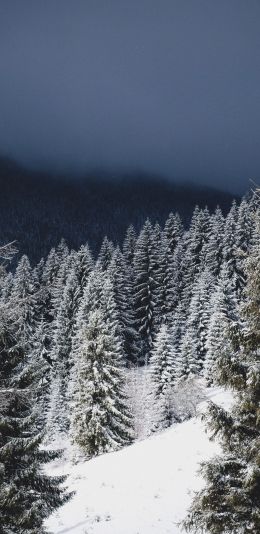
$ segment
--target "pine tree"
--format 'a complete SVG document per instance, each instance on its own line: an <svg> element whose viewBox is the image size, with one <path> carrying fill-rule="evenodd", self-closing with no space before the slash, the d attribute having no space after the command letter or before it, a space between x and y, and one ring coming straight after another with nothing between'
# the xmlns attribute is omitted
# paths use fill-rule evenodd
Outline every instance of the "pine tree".
<svg viewBox="0 0 260 534"><path fill-rule="evenodd" d="M260 321L259 301L260 297L260 278L259 217L258 213L258 242L250 253L245 265L247 283L244 293L245 303L242 307L241 313L242 327L239 332L233 329L231 323L227 346L218 363L218 384L234 389L235 401L230 413L212 403L209 410L208 423L213 435L219 437L222 443L223 453L202 465L202 473L206 480L206 488L197 494L184 525L188 531L203 532L207 531L212 534L257 534L260 530L260 467L259 460L260 438L259 410L260 396L260 361L259 357L260 335L259 325Z"/></svg>
<svg viewBox="0 0 260 534"><path fill-rule="evenodd" d="M155 329L157 311L156 308L157 284L157 259L155 251L153 228L150 221L147 220L139 235L136 245L134 260L135 286L135 291L134 300L137 325L142 341L143 346L142 351L144 361L148 362L150 356Z"/></svg>
<svg viewBox="0 0 260 534"><path fill-rule="evenodd" d="M206 345L206 355L204 367L204 375L209 385L215 382L215 366L222 352L225 348L226 339L225 334L228 324L232 322L233 328L237 327L239 321L238 312L238 304L236 296L235 288L233 284L233 280L229 280L229 270L226 264L223 265L216 290L213 292L209 302L209 310L210 315L207 334Z"/></svg>
<svg viewBox="0 0 260 534"><path fill-rule="evenodd" d="M174 362L169 327L165 324L160 327L160 329L156 335L150 361L150 372L152 391L152 396L154 400L157 415L154 426L155 430L166 428L172 424L172 417L170 401L171 397L171 391L173 384Z"/></svg>
<svg viewBox="0 0 260 534"><path fill-rule="evenodd" d="M17 328L17 334L22 341L26 345L30 344L30 340L35 331L37 323L38 308L38 304L36 292L36 281L33 274L28 257L24 255L21 259L18 264L13 278L11 295L9 296L13 306L19 308L19 319L16 324Z"/></svg>
<svg viewBox="0 0 260 534"><path fill-rule="evenodd" d="M127 230L125 240L124 238L123 247L123 254L128 267L133 267L134 256L135 252L136 242L137 238L136 237L136 233L134 227L130 225Z"/></svg>
<svg viewBox="0 0 260 534"><path fill-rule="evenodd" d="M90 313L88 321L83 327L81 333L81 342L77 358L76 367L75 401L72 424L72 439L81 449L88 458L94 456L117 449L131 442L131 420L129 415L124 392L124 380L121 353L121 344L116 333L115 327L108 321L106 321L102 312L98 310Z"/></svg>
<svg viewBox="0 0 260 534"><path fill-rule="evenodd" d="M177 381L183 378L187 378L192 375L199 375L201 370L201 366L197 356L196 345L194 351L194 346L196 342L197 338L197 333L193 325L190 326L183 335L179 347L179 349L176 356L174 370L175 377Z"/></svg>
<svg viewBox="0 0 260 534"><path fill-rule="evenodd" d="M112 258L114 250L114 246L112 242L105 236L101 246L97 261L98 268L104 271L106 271L108 268Z"/></svg>
<svg viewBox="0 0 260 534"><path fill-rule="evenodd" d="M137 363L139 358L140 346L138 334L136 330L134 311L132 287L131 280L128 268L126 264L125 259L120 250L116 248L114 253L108 270L108 274L113 286L113 293L118 315L119 328L122 336L124 357L127 362Z"/></svg>
<svg viewBox="0 0 260 534"><path fill-rule="evenodd" d="M241 252L238 247L238 237L237 233L238 229L238 210L237 206L234 201L226 219L223 240L223 259L225 263L228 270L228 277L232 282L234 286L238 297L240 298L243 289L245 284L245 277L243 272L241 268L240 253Z"/></svg>
<svg viewBox="0 0 260 534"><path fill-rule="evenodd" d="M223 244L224 224L225 220L221 210L218 206L214 213L211 217L210 222L210 228L208 241L205 243L203 251L204 260L203 263L204 265L217 280L218 275L219 276L223 260Z"/></svg>
<svg viewBox="0 0 260 534"><path fill-rule="evenodd" d="M82 298L83 292L87 284L90 275L94 268L94 261L90 250L88 244L84 245L83 244L75 255L73 263L73 269L78 280L78 287L76 296L77 302L77 307L79 306Z"/></svg>
<svg viewBox="0 0 260 534"><path fill-rule="evenodd" d="M180 368L183 367L182 372L186 375L191 373L200 375L202 372L206 355L206 346L208 325L210 314L209 304L212 288L212 278L208 270L206 268L197 279L197 281L194 285L193 292L188 312L188 317L186 321L184 337L181 344L180 355L180 361L183 357L183 364L179 363ZM180 371L178 373L180 376Z"/></svg>
<svg viewBox="0 0 260 534"><path fill-rule="evenodd" d="M183 235L184 231L183 225L179 215L177 212L176 214L170 213L165 223L164 232L163 232L167 239L168 243L169 250L169 254L172 256L173 255L178 244Z"/></svg>
<svg viewBox="0 0 260 534"><path fill-rule="evenodd" d="M47 451L40 448L42 437L37 428L37 408L34 402L34 389L36 385L37 372L34 366L24 351L24 343L20 344L17 335L16 321L20 321L15 313L20 310L14 310L7 307L0 307L0 330L0 501L1 533L6 534L24 534L39 534L47 532L43 526L44 520L56 509L69 499L69 495L65 494L61 487L64 477L50 477L43 473L43 465L61 454L57 452Z"/></svg>
<svg viewBox="0 0 260 534"><path fill-rule="evenodd" d="M210 217L207 208L201 211L197 206L193 213L189 230L184 236L186 248L182 261L182 280L183 288L181 297L187 311L191 300L193 286L196 281L198 276L205 266L204 261L205 254L204 253L205 247L208 242L210 233Z"/></svg>
<svg viewBox="0 0 260 534"><path fill-rule="evenodd" d="M69 409L68 405L69 397L68 388L70 377L70 370L73 364L71 354L73 329L76 311L76 302L78 286L78 281L73 269L68 276L57 315L53 325L53 341L51 351L52 368L51 369L51 385L49 393L49 407L47 421L47 428L48 436L53 440L57 439L58 435L66 434L69 428Z"/></svg>
<svg viewBox="0 0 260 534"><path fill-rule="evenodd" d="M35 380L35 387L33 391L33 401L36 405L38 414L37 419L37 428L45 433L46 433L46 427L48 408L48 401L50 389L52 372L53 361L51 357L49 334L49 327L42 317L38 322L37 327L33 336L30 349L28 355L30 361L34 368Z"/></svg>

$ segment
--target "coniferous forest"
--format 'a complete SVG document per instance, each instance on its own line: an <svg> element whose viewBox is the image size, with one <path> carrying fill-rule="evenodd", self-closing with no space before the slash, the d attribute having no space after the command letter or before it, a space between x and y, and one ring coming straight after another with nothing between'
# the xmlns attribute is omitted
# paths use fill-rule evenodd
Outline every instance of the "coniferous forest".
<svg viewBox="0 0 260 534"><path fill-rule="evenodd" d="M199 384L228 386L233 390L236 401L230 414L212 403L207 414L209 430L223 442L223 455L202 466L207 488L197 495L185 523L185 528L193 532L257 534L260 530L259 399L260 395L259 330L259 264L260 239L258 198L256 193L238 203L234 201L225 217L218 206L213 212L195 207L189 226L184 226L178 213L170 213L163 227L147 219L139 232L129 225L121 247L104 237L99 253L94 255L87 242L74 251L63 240L35 265L25 254L16 261L16 242L1 246L0 299L0 491L1 533L38 534L44 531L43 520L71 497L64 477L49 477L44 465L62 456L63 445L69 441L75 458L90 458L119 449L194 415L194 406L201 396Z"/></svg>
<svg viewBox="0 0 260 534"><path fill-rule="evenodd" d="M58 1L0 0L0 503L0 534L260 534L260 30L260 0L204 0L62 0Z"/></svg>

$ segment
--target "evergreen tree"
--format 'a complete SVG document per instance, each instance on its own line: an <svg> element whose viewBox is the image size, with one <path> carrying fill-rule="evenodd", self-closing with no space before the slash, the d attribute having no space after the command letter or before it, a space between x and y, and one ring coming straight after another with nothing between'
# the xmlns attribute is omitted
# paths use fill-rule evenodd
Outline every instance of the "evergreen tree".
<svg viewBox="0 0 260 534"><path fill-rule="evenodd" d="M78 280L78 287L76 296L77 300L77 308L81 301L84 289L86 286L90 275L94 268L94 261L90 250L88 244L81 246L79 250L75 255L73 263L73 269Z"/></svg>
<svg viewBox="0 0 260 534"><path fill-rule="evenodd" d="M38 307L38 302L36 292L36 281L32 271L28 257L24 255L19 262L13 278L12 287L10 298L10 301L14 307L19 308L19 312L17 324L17 335L19 338L27 347L35 331L37 323Z"/></svg>
<svg viewBox="0 0 260 534"><path fill-rule="evenodd" d="M106 271L108 268L112 258L114 250L114 246L112 242L108 240L107 236L105 236L101 246L97 261L98 268L104 271Z"/></svg>
<svg viewBox="0 0 260 534"><path fill-rule="evenodd" d="M124 356L127 362L137 363L139 358L140 346L138 335L136 329L134 313L133 298L131 280L125 259L120 250L116 248L114 253L108 270L108 274L113 286L113 293L117 311L120 331L122 336Z"/></svg>
<svg viewBox="0 0 260 534"><path fill-rule="evenodd" d="M153 228L150 221L148 219L141 231L137 241L134 259L135 285L135 291L134 300L137 326L142 339L143 346L142 351L144 361L148 362L152 346L153 338L155 331L156 315L157 277L158 272L157 269L158 264L155 250Z"/></svg>
<svg viewBox="0 0 260 534"><path fill-rule="evenodd" d="M61 487L64 477L50 477L43 473L43 465L59 456L59 452L46 451L40 448L42 437L37 428L37 409L33 401L34 397L33 391L36 386L35 382L37 375L34 365L29 359L24 351L24 343L20 344L16 336L17 332L16 323L20 319L16 316L16 311L7 307L0 307L0 330L0 501L1 533L6 534L39 534L47 532L43 526L44 520L57 508L67 501L69 497Z"/></svg>
<svg viewBox="0 0 260 534"><path fill-rule="evenodd" d="M181 344L181 358L183 358L183 363L180 367L184 367L183 371L185 375L190 373L197 374L202 374L202 372L206 355L206 346L208 325L210 314L209 304L212 288L212 278L207 269L200 275L195 284L194 283L193 293L188 312L188 316L185 327L184 339ZM180 375L180 370L178 374Z"/></svg>
<svg viewBox="0 0 260 534"><path fill-rule="evenodd" d="M53 341L51 351L52 368L51 369L51 385L49 393L49 405L47 421L47 429L48 437L53 440L57 438L59 434L65 434L69 427L69 407L68 403L69 399L68 387L70 379L70 371L73 362L71 357L73 329L76 310L76 298L78 287L78 281L73 269L68 276L58 312L53 327Z"/></svg>
<svg viewBox="0 0 260 534"><path fill-rule="evenodd" d="M189 329L186 330L182 337L178 352L175 361L174 371L175 377L177 381L182 378L186 378L192 375L199 375L201 368L200 362L197 357L196 347L194 351L194 339L196 343L197 333L193 325L190 325Z"/></svg>
<svg viewBox="0 0 260 534"><path fill-rule="evenodd" d="M233 328L237 327L239 321L238 312L238 304L236 296L235 288L233 284L234 281L229 279L229 270L226 264L223 265L216 290L212 294L209 304L209 310L210 316L208 326L206 345L206 352L207 350L204 367L204 375L209 385L215 382L215 365L225 347L226 340L225 333L228 324L232 323Z"/></svg>
<svg viewBox="0 0 260 534"><path fill-rule="evenodd" d="M33 336L31 346L28 355L29 355L29 359L34 368L35 380L35 386L33 390L33 401L37 407L38 416L37 417L37 428L42 431L46 432L46 425L48 409L48 401L51 381L53 361L50 355L50 345L48 324L41 318L38 322L37 327Z"/></svg>
<svg viewBox="0 0 260 534"><path fill-rule="evenodd" d="M127 230L125 240L124 238L123 247L123 254L128 267L133 267L134 256L135 252L136 243L137 239L136 234L134 227L130 225Z"/></svg>
<svg viewBox="0 0 260 534"><path fill-rule="evenodd" d="M171 390L173 383L174 362L169 327L165 324L160 327L160 329L156 335L150 361L150 372L152 391L152 396L154 400L157 413L157 415L154 426L156 430L168 427L172 424L172 417L170 401L171 397Z"/></svg>
<svg viewBox="0 0 260 534"><path fill-rule="evenodd" d="M204 244L203 255L204 257L203 266L207 268L210 272L217 280L218 275L219 276L223 260L223 243L224 225L225 221L221 210L218 206L214 213L211 217L210 222L210 228L208 241Z"/></svg>
<svg viewBox="0 0 260 534"><path fill-rule="evenodd" d="M207 531L212 534L247 534L252 533L257 534L260 530L260 476L259 459L260 437L259 412L260 396L260 362L259 358L260 332L259 328L260 320L259 302L260 296L260 251L258 238L258 243L253 249L246 262L247 284L244 293L245 303L242 307L241 314L243 328L239 332L230 325L228 343L219 360L217 378L220 385L233 388L235 396L235 402L230 413L212 403L209 410L209 426L214 436L218 436L222 442L223 452L221 456L216 457L202 465L202 471L207 483L206 488L197 494L184 525L188 531L203 532Z"/></svg>
<svg viewBox="0 0 260 534"><path fill-rule="evenodd" d="M185 255L182 260L183 265L182 268L183 273L182 278L183 288L181 297L187 311L191 300L193 286L196 281L199 274L205 267L204 261L204 253L205 247L208 242L210 233L210 217L207 208L201 211L197 206L193 213L189 230L185 235L186 247Z"/></svg>
<svg viewBox="0 0 260 534"><path fill-rule="evenodd" d="M228 276L233 284L238 297L240 297L242 291L245 284L245 277L243 272L241 268L240 253L238 246L238 237L237 233L238 229L238 210L237 206L234 201L231 208L227 216L225 224L223 240L223 259L225 263L228 270Z"/></svg>
<svg viewBox="0 0 260 534"><path fill-rule="evenodd" d="M74 441L82 450L87 457L94 456L117 449L131 442L131 420L129 415L124 392L124 379L121 354L121 344L116 333L115 327L107 320L106 322L103 313L99 310L90 313L88 321L81 330L81 342L76 364L75 404L73 409L72 432L72 437Z"/></svg>
<svg viewBox="0 0 260 534"><path fill-rule="evenodd" d="M179 215L177 212L176 214L170 213L165 223L164 232L163 232L166 237L168 242L168 246L169 250L168 251L171 256L173 255L178 244L183 235L184 231L183 225Z"/></svg>

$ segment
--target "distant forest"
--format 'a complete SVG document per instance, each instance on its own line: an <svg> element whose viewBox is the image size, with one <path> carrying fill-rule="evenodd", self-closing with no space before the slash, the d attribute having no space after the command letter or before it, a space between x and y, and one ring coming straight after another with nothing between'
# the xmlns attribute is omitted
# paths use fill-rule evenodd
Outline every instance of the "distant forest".
<svg viewBox="0 0 260 534"><path fill-rule="evenodd" d="M20 254L26 253L34 263L47 254L52 246L57 246L62 235L70 247L77 248L82 244L88 242L94 254L98 253L103 239L105 235L115 243L121 244L127 228L132 223L138 232L146 219L163 224L171 211L178 211L185 225L189 223L192 212L196 204L201 207L207 206L212 212L218 204L225 215L229 211L233 196L229 193L205 187L175 184L157 177L150 177L142 175L124 176L116 179L112 176L87 176L81 179L64 178L27 170L10 160L2 158L0 162L0 244L16 240Z"/></svg>

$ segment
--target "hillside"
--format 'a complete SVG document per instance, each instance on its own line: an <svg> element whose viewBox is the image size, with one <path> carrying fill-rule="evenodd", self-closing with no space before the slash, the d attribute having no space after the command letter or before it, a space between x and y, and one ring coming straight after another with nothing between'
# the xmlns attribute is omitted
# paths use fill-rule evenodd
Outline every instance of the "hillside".
<svg viewBox="0 0 260 534"><path fill-rule="evenodd" d="M229 193L210 188L191 185L181 185L164 180L160 177L150 177L140 174L118 177L99 175L93 175L72 180L71 177L54 176L24 169L12 161L0 158L0 243L16 240L21 253L26 253L33 261L48 253L51 247L57 245L63 236L69 245L75 248L88 241L93 251L97 252L105 235L115 242L121 242L128 226L132 224L139 230L146 218L163 223L171 211L178 211L184 222L188 222L196 203L203 208L206 204L212 212L219 204L225 214L230 207L233 196Z"/></svg>
<svg viewBox="0 0 260 534"><path fill-rule="evenodd" d="M101 456L85 463L81 462L74 466L68 462L51 466L51 474L69 473L67 483L69 489L76 492L72 500L64 506L48 520L47 525L54 534L180 534L181 530L178 524L184 517L192 497L192 493L200 488L203 483L197 472L201 461L206 460L219 451L219 446L210 440L205 432L205 428L199 417L177 425L162 433L117 452ZM206 394L215 402L227 408L232 400L230 394L217 389L209 389ZM198 411L205 410L205 403L202 403Z"/></svg>

